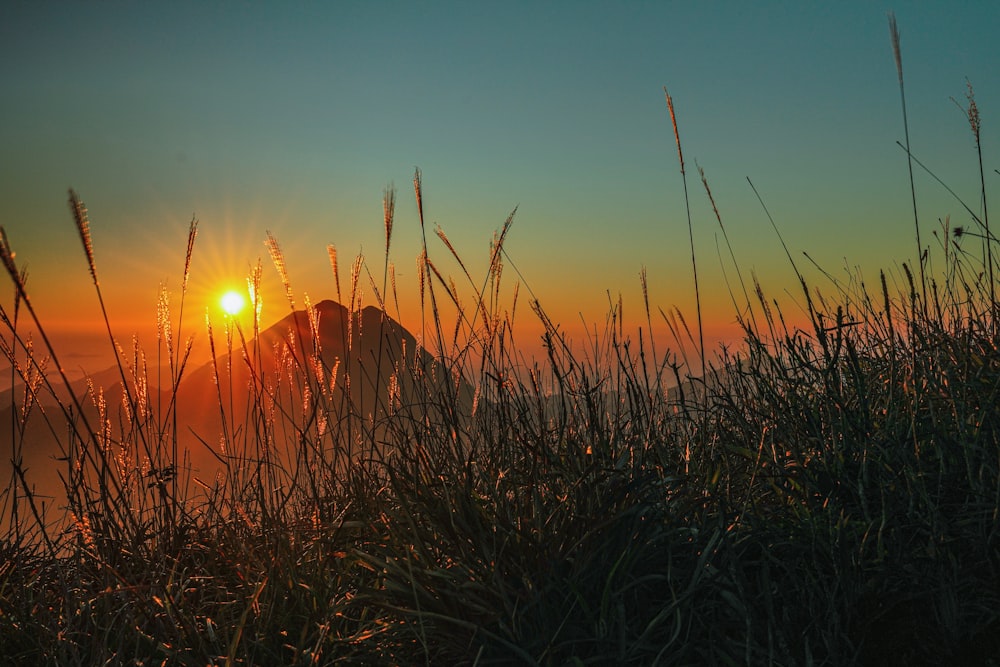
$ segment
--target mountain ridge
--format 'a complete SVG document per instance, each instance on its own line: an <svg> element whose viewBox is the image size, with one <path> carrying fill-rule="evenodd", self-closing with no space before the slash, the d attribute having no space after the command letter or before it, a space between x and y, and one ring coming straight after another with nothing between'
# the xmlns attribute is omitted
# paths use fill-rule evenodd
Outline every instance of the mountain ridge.
<svg viewBox="0 0 1000 667"><path fill-rule="evenodd" d="M220 464L232 451L264 436L269 446L291 449L307 430L330 429L351 414L373 422L389 413L395 395L413 391L413 378L426 373L446 381L450 376L407 329L374 305L352 312L334 300L323 300L306 308L294 310L243 343L220 350L216 339L215 357L184 372L176 388L158 388L127 367L128 394L122 396L121 373L116 365L72 383L91 429L101 432L98 403L105 404L103 428L109 429L114 448L125 442L135 449L136 421L143 423L146 445L162 454L162 448L172 449L175 436L180 463L209 485L220 471ZM48 395L34 406L24 429L15 436L13 422L20 419L20 407L13 403L19 386L0 394L5 401L0 411L0 429L0 476L11 479L16 436L26 480L44 497L60 498L64 488L58 474L68 465L65 444L73 427L54 396ZM76 429L86 429L79 414L75 415ZM68 406L68 395L60 389L56 395Z"/></svg>

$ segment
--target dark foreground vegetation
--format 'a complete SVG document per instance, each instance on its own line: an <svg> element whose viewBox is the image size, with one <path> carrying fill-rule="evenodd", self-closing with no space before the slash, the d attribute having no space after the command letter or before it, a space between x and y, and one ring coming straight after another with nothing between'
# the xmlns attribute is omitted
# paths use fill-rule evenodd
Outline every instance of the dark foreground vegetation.
<svg viewBox="0 0 1000 667"><path fill-rule="evenodd" d="M40 337L30 349L22 332L38 324L5 235L0 252L19 294L2 343L22 389L11 397L10 482L2 498L4 536L0 556L0 660L13 664L270 665L358 664L987 665L1000 654L1000 372L995 240L987 225L984 184L982 214L963 208L964 228L943 226L923 258L875 284L831 280L822 291L802 282L800 295L809 323L793 328L758 287L733 290L745 340L702 372L698 326L653 310L642 334L628 335L614 309L603 333L573 349L543 313L547 358L532 363L519 355L501 281L508 220L494 240L487 276L446 279L425 248L421 259L424 347L418 352L389 317L364 322L357 302L363 284L382 312L392 312L395 290L388 257L395 195L386 194L386 270L355 262L345 294L340 345L332 355L315 308L292 310L284 343L261 344L265 331L211 332L217 429L192 443L178 395L187 373L186 347L169 335L170 311L161 312L163 355L170 360L166 392L155 399L139 354L120 353L119 381L126 391L67 393L57 362ZM62 474L62 497L44 502L23 451L29 414L43 409L61 444L48 463ZM692 356L653 348L649 328L669 328ZM96 280L86 209L71 195L72 211ZM281 250L269 239L275 265L288 288ZM191 463L194 450L211 453L212 465ZM441 233L446 260L464 268Z"/></svg>

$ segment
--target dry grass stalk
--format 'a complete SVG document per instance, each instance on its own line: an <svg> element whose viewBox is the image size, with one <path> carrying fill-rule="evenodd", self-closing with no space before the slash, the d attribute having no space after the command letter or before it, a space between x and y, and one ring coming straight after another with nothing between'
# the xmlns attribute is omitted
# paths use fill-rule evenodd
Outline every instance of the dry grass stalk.
<svg viewBox="0 0 1000 667"><path fill-rule="evenodd" d="M330 243L327 248L329 259L333 273L338 303L342 303L341 284L340 280L336 246Z"/></svg>
<svg viewBox="0 0 1000 667"><path fill-rule="evenodd" d="M675 138L683 184L688 228L696 307L696 312L699 340L698 344L701 367L700 372L703 378L707 370L701 307L701 296L700 292L691 214L683 153L679 136L679 129L672 99L665 85L664 91Z"/></svg>
<svg viewBox="0 0 1000 667"><path fill-rule="evenodd" d="M247 279L247 288L254 314L253 331L253 335L255 338L260 329L260 321L263 305L263 298L261 293L262 265L259 259L253 266Z"/></svg>
<svg viewBox="0 0 1000 667"><path fill-rule="evenodd" d="M987 202L981 140L981 119L972 84L966 80L967 89L966 98L969 105L963 109L961 105L953 99L956 105L966 114L974 139L977 153L980 178L980 190L981 224L984 232L983 247L984 262L987 267L987 274L990 285L991 295L991 309L994 321L994 330L998 325L996 320L1000 318L995 288L992 246L995 239L992 234L989 227Z"/></svg>
<svg viewBox="0 0 1000 667"><path fill-rule="evenodd" d="M889 11L888 16L891 44L897 71L903 119L905 147L908 159L908 170L910 185L916 244L921 286L924 303L927 301L926 282L924 271L924 250L921 237L915 187L913 175L913 161L909 135L906 103L900 43L900 36L894 12Z"/></svg>
<svg viewBox="0 0 1000 667"><path fill-rule="evenodd" d="M295 302L288 275L284 257L277 240L270 231L266 231L266 236L265 245L282 283L286 296L292 310L295 311Z"/></svg>

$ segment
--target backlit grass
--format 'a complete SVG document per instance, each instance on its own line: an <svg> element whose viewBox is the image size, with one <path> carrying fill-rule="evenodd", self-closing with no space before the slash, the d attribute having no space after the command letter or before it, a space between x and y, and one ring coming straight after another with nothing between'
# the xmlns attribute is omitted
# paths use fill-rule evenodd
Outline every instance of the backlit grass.
<svg viewBox="0 0 1000 667"><path fill-rule="evenodd" d="M793 328L758 285L740 283L742 342L717 356L697 345L697 360L653 348L649 330L673 332L677 345L701 339L700 316L694 330L646 305L646 328L626 332L617 309L584 349L572 348L536 301L530 304L545 326L543 359L522 356L514 319L516 295L503 246L514 213L494 238L486 274L473 276L443 233L422 243L418 291L423 314L419 344L390 317L398 300L391 254L395 193L387 190L384 205L386 241L382 268L355 261L343 293L335 248L330 250L338 303L297 308L277 239L266 240L290 303L289 316L276 328L208 330L213 359L203 370L189 366L182 298L176 315L162 302L158 356L169 360L167 382L150 377L141 350L119 347L116 385L72 389L46 339L5 233L0 254L18 294L1 342L19 388L10 398L10 478L2 497L4 536L0 566L0 659L11 664L355 664L986 665L1000 655L1000 387L994 243L986 215L984 180L982 206L961 228L944 225L895 282L830 281L821 291L799 276L807 325ZM47 463L62 476L55 500L38 492L38 465L27 465L29 428L48 430L59 446ZM86 208L73 192L70 206L100 295ZM203 372L209 400L194 401L184 392ZM182 283L185 287L198 226L192 222ZM461 268L456 280L441 273L439 256ZM413 179L419 222L424 225L419 171ZM250 275L251 309L260 284L260 270Z"/></svg>

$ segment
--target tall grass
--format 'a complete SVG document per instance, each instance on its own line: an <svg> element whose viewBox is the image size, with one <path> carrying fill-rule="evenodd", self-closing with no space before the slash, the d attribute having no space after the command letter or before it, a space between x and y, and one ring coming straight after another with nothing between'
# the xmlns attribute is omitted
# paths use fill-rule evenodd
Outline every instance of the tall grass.
<svg viewBox="0 0 1000 667"><path fill-rule="evenodd" d="M659 311L676 349L657 350L647 295L644 328L627 333L618 304L582 348L573 346L536 298L530 307L544 325L545 357L526 359L516 335L517 286L504 281L511 213L493 240L484 275L476 277L442 229L434 246L424 230L421 174L413 182L422 242L418 261L422 343L408 337L387 312L399 300L390 252L396 193L388 188L383 201L386 240L381 275L359 256L342 299L336 248L328 248L339 302L298 308L277 238L266 242L291 310L277 330L259 326L260 266L251 274L252 332L229 320L221 333L208 322L209 374L218 427L192 443L183 387L200 372L187 366L190 342L176 348L171 333L190 330L163 299L157 317L171 370L167 391L155 396L141 350L119 345L104 313L117 361L118 387L72 386L38 318L5 232L0 255L15 288L13 312L0 312L6 328L2 346L20 388L11 398L11 479L2 499L5 532L0 559L0 655L12 664L779 664L784 665L995 664L1000 651L1000 365L991 236L983 214L981 258L965 248L967 234L945 224L926 260L918 237L918 270L882 275L874 287L854 275L819 289L800 276L807 325L793 327L755 281L749 288L729 246L742 298L732 297L744 335L738 351L706 356L699 321L696 364L682 350L695 339L678 310ZM23 449L38 413L57 438L62 493L54 510L37 489ZM98 294L97 268L85 206L71 193L71 207ZM185 286L197 231L192 222L183 272ZM40 348L27 336L23 310L43 342ZM447 276L446 264L459 267L459 283ZM323 325L343 315L333 336ZM378 310L363 308L373 294Z"/></svg>

